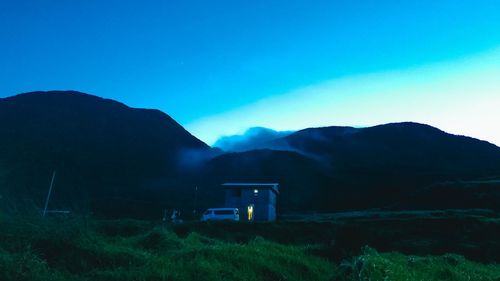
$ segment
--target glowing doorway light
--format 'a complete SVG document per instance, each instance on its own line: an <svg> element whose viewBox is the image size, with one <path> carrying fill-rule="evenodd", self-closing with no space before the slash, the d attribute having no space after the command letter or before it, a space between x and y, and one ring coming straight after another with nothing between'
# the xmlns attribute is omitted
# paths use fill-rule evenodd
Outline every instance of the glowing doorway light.
<svg viewBox="0 0 500 281"><path fill-rule="evenodd" d="M248 221L253 221L253 209L254 205L252 204L250 205L248 205L247 208Z"/></svg>

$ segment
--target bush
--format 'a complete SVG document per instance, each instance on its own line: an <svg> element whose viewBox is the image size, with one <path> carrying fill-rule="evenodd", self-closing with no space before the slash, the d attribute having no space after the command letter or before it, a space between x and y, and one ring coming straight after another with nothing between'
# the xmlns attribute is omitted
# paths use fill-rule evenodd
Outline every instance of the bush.
<svg viewBox="0 0 500 281"><path fill-rule="evenodd" d="M14 254L3 251L0 251L0 280L10 281L8 280L27 281L49 281L78 280L55 270L51 269L43 259L41 259L29 251L25 251L21 253Z"/></svg>
<svg viewBox="0 0 500 281"><path fill-rule="evenodd" d="M449 254L438 256L422 257L412 256L408 256L398 253L385 253L381 254L372 248L364 247L362 255L343 262L341 265L342 272L345 280L404 280L409 281L426 280L430 281L434 280L447 281L468 281L472 280L479 281L496 281L500 280L500 265L493 264L487 265L469 261L462 256Z"/></svg>

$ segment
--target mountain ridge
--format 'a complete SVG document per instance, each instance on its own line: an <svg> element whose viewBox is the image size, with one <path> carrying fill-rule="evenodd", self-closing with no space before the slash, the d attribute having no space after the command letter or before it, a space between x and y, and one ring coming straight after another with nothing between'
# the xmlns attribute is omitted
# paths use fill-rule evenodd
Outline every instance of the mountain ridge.
<svg viewBox="0 0 500 281"><path fill-rule="evenodd" d="M34 204L40 206L46 186L47 178L57 169L56 183L61 187L54 190L54 204L66 205L65 201L71 201L87 197L93 209L107 208L106 202L112 198L125 198L129 200L153 196L141 194L141 190L153 180L160 178L168 179L175 184L182 181L179 177L179 170L184 169L179 164L183 157L184 151L210 151L209 146L193 136L172 118L159 110L139 109L130 108L122 103L74 91L50 91L46 92L31 92L0 100L0 162L6 163L7 171L0 181L6 186L1 192L10 196L34 198ZM123 201L122 206L118 212L125 212L127 202ZM93 198L108 198L102 202L95 203Z"/></svg>
<svg viewBox="0 0 500 281"><path fill-rule="evenodd" d="M57 175L53 206L110 216L154 216L167 208L192 209L193 187L198 185L201 201L199 208L222 205L223 194L219 184L225 181L276 181L282 183L278 208L280 212L299 211L314 211L327 212L350 209L381 208L392 206L416 208L434 204L433 194L449 198L448 207L480 207L485 205L480 199L487 195L497 199L496 187L469 189L439 183L448 181L465 182L500 175L500 149L495 145L469 137L452 135L428 125L411 122L392 123L364 128L334 126L305 129L263 142L255 149L227 153L210 147L192 135L168 115L158 110L131 108L122 103L74 91L29 92L0 100L0 194L5 198L19 198L8 203L11 212L28 198L33 206L42 206L51 173L57 169ZM495 208L496 199L492 199L487 207ZM409 194L417 194L414 199L408 198Z"/></svg>

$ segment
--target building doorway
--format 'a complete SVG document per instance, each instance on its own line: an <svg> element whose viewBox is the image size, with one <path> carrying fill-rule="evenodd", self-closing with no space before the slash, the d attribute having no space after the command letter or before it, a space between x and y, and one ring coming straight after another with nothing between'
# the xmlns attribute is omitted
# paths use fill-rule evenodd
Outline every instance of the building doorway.
<svg viewBox="0 0 500 281"><path fill-rule="evenodd" d="M247 211L248 221L253 221L254 217L254 206L255 205L251 204L247 206Z"/></svg>

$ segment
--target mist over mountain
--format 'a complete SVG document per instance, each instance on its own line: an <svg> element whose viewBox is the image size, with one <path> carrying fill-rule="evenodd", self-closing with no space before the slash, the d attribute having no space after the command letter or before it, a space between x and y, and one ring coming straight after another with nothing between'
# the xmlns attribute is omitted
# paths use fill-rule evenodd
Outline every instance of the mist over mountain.
<svg viewBox="0 0 500 281"><path fill-rule="evenodd" d="M239 135L225 136L219 138L213 146L229 152L239 152L262 148L271 148L269 142L290 135L294 131L276 131L268 128L260 127L253 127L246 130L243 134Z"/></svg>
<svg viewBox="0 0 500 281"><path fill-rule="evenodd" d="M498 208L500 202L497 179L500 175L500 148L487 142L468 137L452 135L430 126L411 122L386 124L367 128L339 127L310 128L294 132L278 132L264 128L252 128L243 135L223 138L217 144L221 149L211 148L191 134L166 114L156 110L131 108L118 102L72 91L53 91L22 94L0 100L0 208L10 212L17 212L24 208L40 208L43 204L53 170L57 174L51 207L106 216L136 216L157 217L166 208L189 210L220 206L223 201L223 191L220 184L228 181L277 182L281 184L278 206L279 212L310 211L328 212L337 210L377 208ZM194 201L195 191L202 200Z"/></svg>

